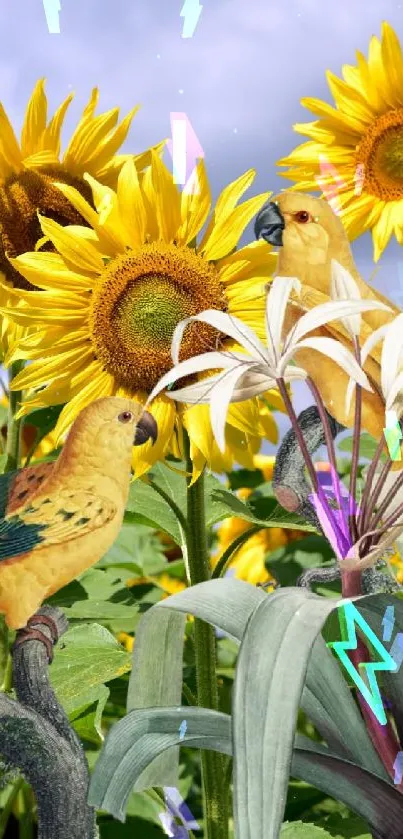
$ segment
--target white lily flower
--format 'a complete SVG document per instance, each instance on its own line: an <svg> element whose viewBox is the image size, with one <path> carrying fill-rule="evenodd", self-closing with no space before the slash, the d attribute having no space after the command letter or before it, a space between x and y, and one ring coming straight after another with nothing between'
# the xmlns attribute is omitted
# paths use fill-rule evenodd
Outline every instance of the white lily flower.
<svg viewBox="0 0 403 839"><path fill-rule="evenodd" d="M361 360L364 364L373 347L383 339L383 344L381 356L381 388L385 403L385 411L395 411L399 419L403 411L402 393L403 389L403 374L402 370L403 352L403 314L399 314L393 321L380 327L371 334L361 349ZM355 382L350 380L346 395L346 408L349 412L352 396L355 386Z"/></svg>
<svg viewBox="0 0 403 839"><path fill-rule="evenodd" d="M153 400L157 394L185 376L217 368L224 368L222 373L172 392L165 394L176 401L193 404L210 402L211 419L214 435L221 451L225 451L225 426L228 407L231 402L243 401L275 387L279 378L289 383L294 379L306 379L308 374L302 369L290 364L294 355L299 349L308 348L322 353L338 363L347 374L367 390L372 390L365 374L349 350L337 340L326 337L303 337L328 322L374 308L373 301L359 301L345 300L321 304L302 316L283 340L282 335L286 309L292 289L299 295L302 286L296 278L276 277L271 285L266 302L266 321L267 347L262 343L253 330L236 317L216 310L206 310L198 315L186 318L177 325L172 338L172 355L175 367L163 376L148 397L147 404ZM182 362L178 361L181 341L187 325L195 321L206 323L231 338L245 349L244 353L225 350L205 353Z"/></svg>

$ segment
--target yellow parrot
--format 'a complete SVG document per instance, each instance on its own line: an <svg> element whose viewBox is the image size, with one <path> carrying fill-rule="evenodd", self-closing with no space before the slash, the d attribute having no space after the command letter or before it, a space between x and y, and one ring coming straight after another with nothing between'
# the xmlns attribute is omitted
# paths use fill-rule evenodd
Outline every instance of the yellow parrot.
<svg viewBox="0 0 403 839"><path fill-rule="evenodd" d="M132 445L141 445L150 439L155 443L158 431L154 417L139 404L127 398L109 397L96 400L84 408L73 424L59 456L55 462L34 465L0 476L0 612L4 614L8 626L13 629L22 628L46 598L68 583L101 558L113 544L121 528L130 486ZM38 614L34 623L49 623Z"/></svg>
<svg viewBox="0 0 403 839"><path fill-rule="evenodd" d="M298 277L302 284L302 292L299 298L293 296L291 304L288 308L284 327L287 332L307 310L330 300L331 270L331 260L335 259L351 274L359 288L362 299L377 299L390 307L391 313L377 310L362 313L360 340L361 346L368 336L380 326L392 320L402 311L379 292L365 283L357 270L346 233L341 220L333 211L326 200L287 189L271 201L266 203L255 219L255 235L279 248L276 276ZM296 364L306 370L318 388L328 412L342 425L352 428L354 420L354 398L348 415L345 409L345 399L348 377L341 367L324 355L308 350L300 350L295 355ZM364 366L374 392L362 391L362 427L377 440L381 438L385 424L385 407L380 385L380 358L382 345L378 344L370 354ZM313 335L330 336L339 340L352 350L352 345L348 333L339 321L334 321L314 331ZM393 468L401 468L401 464L397 461Z"/></svg>

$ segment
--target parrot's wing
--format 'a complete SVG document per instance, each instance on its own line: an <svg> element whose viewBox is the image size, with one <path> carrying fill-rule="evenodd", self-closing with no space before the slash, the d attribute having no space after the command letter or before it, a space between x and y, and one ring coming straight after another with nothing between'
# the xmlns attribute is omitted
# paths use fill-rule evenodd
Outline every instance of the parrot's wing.
<svg viewBox="0 0 403 839"><path fill-rule="evenodd" d="M6 473L0 476L0 518L3 518L5 516L9 500L12 490L15 481L18 476L20 470L15 470Z"/></svg>
<svg viewBox="0 0 403 839"><path fill-rule="evenodd" d="M26 505L34 495L38 492L45 480L47 480L53 472L55 464L54 462L47 462L25 467L11 474L15 476L9 489L8 500L5 510L0 510L0 516L3 517Z"/></svg>
<svg viewBox="0 0 403 839"><path fill-rule="evenodd" d="M73 491L66 488L59 490L56 497L48 497L44 494L34 498L32 503L19 510L17 513L6 516L0 524L0 561L38 549L76 539L108 524L117 514L120 508L114 502L88 491Z"/></svg>

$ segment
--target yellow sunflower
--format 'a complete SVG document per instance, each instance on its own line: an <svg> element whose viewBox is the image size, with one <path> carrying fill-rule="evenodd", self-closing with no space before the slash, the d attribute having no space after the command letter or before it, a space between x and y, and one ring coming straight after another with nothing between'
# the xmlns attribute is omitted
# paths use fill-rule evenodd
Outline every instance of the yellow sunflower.
<svg viewBox="0 0 403 839"><path fill-rule="evenodd" d="M372 230L374 249L374 260L377 261L394 233L399 243L403 245L403 58L398 38L390 25L384 21L381 41L373 35L370 42L368 60L357 51L357 66L343 65L344 82L328 70L327 79L336 107L314 98L303 98L300 103L320 118L315 121L294 125L294 130L311 139L293 150L291 154L279 161L279 165L290 167L282 176L296 182L294 188L299 191L318 190L317 178L336 190L341 217L351 241L367 230Z"/></svg>
<svg viewBox="0 0 403 839"><path fill-rule="evenodd" d="M62 227L56 221L40 216L42 231L59 253L29 252L10 261L27 281L44 291L12 290L12 295L21 305L5 310L20 325L36 324L38 332L20 341L19 349L7 358L27 358L33 362L13 380L12 389L44 388L21 406L20 417L32 407L66 403L56 426L57 437L63 434L86 404L101 396L126 394L143 403L162 375L172 367L170 348L173 331L179 320L208 308L225 310L239 317L264 339L265 286L276 262L269 245L261 240L236 251L237 242L248 224L269 196L265 193L235 206L255 177L252 169L223 190L210 217L211 195L203 161L197 166L198 192L180 192L171 174L153 150L152 163L141 180L131 159L125 163L119 176L116 192L86 174L85 181L92 186L95 211L75 187L59 183L60 190L92 228ZM208 405L196 405L187 409L161 394L150 405L159 426L158 442L133 448L133 467L137 478L166 453L180 454L182 421L190 437L194 480L206 464L215 471L231 471L234 459L249 469L266 433L276 443L277 430L267 405L282 407L276 390L266 393L267 404L255 399L229 407L226 451L222 456L213 438ZM185 337L182 358L190 358L220 341L221 349L233 346L213 329L198 323ZM204 234L197 245L196 238L206 224Z"/></svg>
<svg viewBox="0 0 403 839"><path fill-rule="evenodd" d="M47 101L43 79L37 82L27 106L19 143L2 104L0 102L0 271L13 287L32 290L32 286L7 259L37 248L49 250L49 243L40 244L42 234L37 211L63 225L86 224L80 214L54 185L56 180L74 187L91 202L91 189L83 178L84 173L89 173L105 185L116 186L118 174L123 164L130 156L115 154L125 140L137 107L133 109L118 125L119 109L115 108L99 115L94 115L99 93L95 87L63 155L60 154L61 141L60 137L66 112L75 94L70 93L48 122ZM14 325L5 317L2 323L0 339L1 348L4 354L23 334L21 327ZM138 171L150 164L150 150L133 157ZM3 306L9 305L7 290L3 287L0 301ZM164 143L155 148L161 150Z"/></svg>

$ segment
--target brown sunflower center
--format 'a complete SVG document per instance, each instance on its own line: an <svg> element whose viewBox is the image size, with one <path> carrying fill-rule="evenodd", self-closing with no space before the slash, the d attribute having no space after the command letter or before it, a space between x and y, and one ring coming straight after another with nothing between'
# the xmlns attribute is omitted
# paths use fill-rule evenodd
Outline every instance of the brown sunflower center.
<svg viewBox="0 0 403 839"><path fill-rule="evenodd" d="M34 286L19 274L11 265L6 256L15 257L25 252L34 250L36 244L43 236L37 213L49 217L64 226L71 224L87 225L83 218L52 182L56 180L75 187L92 206L92 193L88 184L79 178L72 176L61 168L36 171L27 169L8 178L0 188L0 269L16 288L33 290ZM50 243L46 243L40 250L55 250Z"/></svg>
<svg viewBox="0 0 403 839"><path fill-rule="evenodd" d="M364 165L365 179L365 191L385 201L400 200L403 196L403 109L397 109L388 112L377 119L370 127L356 150L356 163Z"/></svg>
<svg viewBox="0 0 403 839"><path fill-rule="evenodd" d="M96 355L119 385L132 391L143 390L150 392L161 376L172 368L171 341L175 327L181 319L211 308L226 311L226 301L216 268L189 249L158 243L145 246L130 256L121 256L110 262L93 294L90 319L90 333ZM205 324L193 323L185 332L181 347L181 361L215 347L220 333Z"/></svg>

